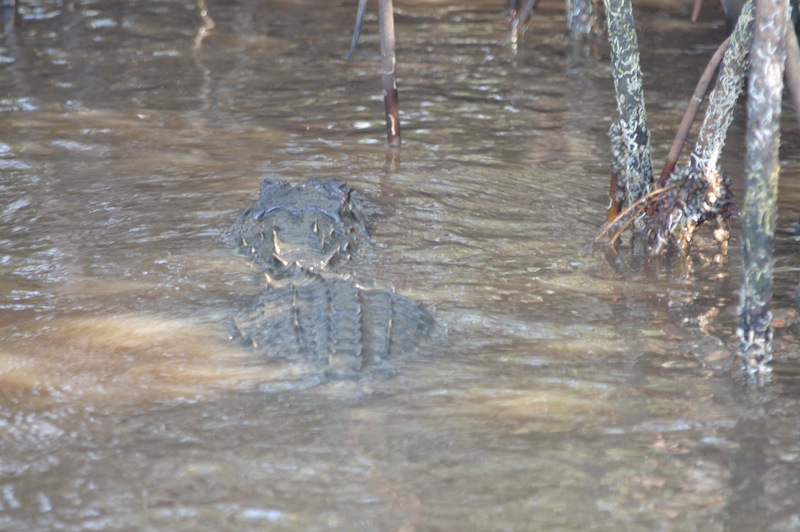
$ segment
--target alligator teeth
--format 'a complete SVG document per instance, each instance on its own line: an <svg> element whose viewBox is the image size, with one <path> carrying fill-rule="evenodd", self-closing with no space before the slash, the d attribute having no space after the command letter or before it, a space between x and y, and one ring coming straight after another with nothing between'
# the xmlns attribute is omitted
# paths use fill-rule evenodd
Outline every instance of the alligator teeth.
<svg viewBox="0 0 800 532"><path fill-rule="evenodd" d="M281 244L276 230L273 226L272 234L273 232L273 237L274 255L277 254L279 255L281 252Z"/></svg>
<svg viewBox="0 0 800 532"><path fill-rule="evenodd" d="M247 247L248 245L248 243L245 238L242 238L242 247Z"/></svg>
<svg viewBox="0 0 800 532"><path fill-rule="evenodd" d="M312 226L312 229L315 234L319 232L319 229L317 221L315 220Z"/></svg>

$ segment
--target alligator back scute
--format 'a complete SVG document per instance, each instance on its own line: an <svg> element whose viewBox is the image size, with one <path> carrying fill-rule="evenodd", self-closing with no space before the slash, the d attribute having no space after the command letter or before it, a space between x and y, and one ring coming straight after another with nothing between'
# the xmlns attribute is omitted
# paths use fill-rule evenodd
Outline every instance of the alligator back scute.
<svg viewBox="0 0 800 532"><path fill-rule="evenodd" d="M428 334L431 326L431 318L425 310L408 298L384 290L366 290L345 279L326 277L307 272L275 282L263 291L256 301L235 316L235 326L243 344L252 346L268 355L287 360L311 362L330 376L351 376L373 367L382 366L390 355L411 352L419 340Z"/></svg>
<svg viewBox="0 0 800 532"><path fill-rule="evenodd" d="M360 296L363 312L362 330L364 335L364 344L370 346L370 362L375 363L381 360L387 360L391 355L400 354L413 350L417 343L423 338L429 334L432 326L432 319L429 314L414 301L406 297L384 290L360 290Z"/></svg>

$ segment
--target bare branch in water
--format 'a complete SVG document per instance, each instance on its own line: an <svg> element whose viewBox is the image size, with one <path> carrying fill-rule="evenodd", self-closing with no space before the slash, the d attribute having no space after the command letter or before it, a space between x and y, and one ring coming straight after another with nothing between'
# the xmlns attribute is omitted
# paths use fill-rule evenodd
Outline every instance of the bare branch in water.
<svg viewBox="0 0 800 532"><path fill-rule="evenodd" d="M786 57L786 64L785 68L786 76L786 82L789 88L795 110L796 118L800 124L800 46L799 48L796 32L792 30L787 30L785 39Z"/></svg>
<svg viewBox="0 0 800 532"><path fill-rule="evenodd" d="M349 61L354 53L359 40L364 16L366 8L367 0L359 0L357 11L356 21L349 51L345 60Z"/></svg>
<svg viewBox="0 0 800 532"><path fill-rule="evenodd" d="M653 202L660 195L670 190L675 188L678 184L674 184L656 189L648 193L619 213L612 219L608 221L595 238L594 243L598 243L613 228L622 221L624 221L623 228L616 233L614 237L609 240L612 244L616 241L624 230L647 208L652 206ZM628 215L636 208L636 213L633 217Z"/></svg>
<svg viewBox="0 0 800 532"><path fill-rule="evenodd" d="M703 0L695 0L692 13L691 16L691 21L692 23L696 23L699 18L699 16L701 9Z"/></svg>
<svg viewBox="0 0 800 532"><path fill-rule="evenodd" d="M381 41L382 75L382 82L384 93L384 99L387 129L387 142L390 147L398 147L401 142L399 115L398 93L396 81L396 66L394 25L392 0L378 0Z"/></svg>

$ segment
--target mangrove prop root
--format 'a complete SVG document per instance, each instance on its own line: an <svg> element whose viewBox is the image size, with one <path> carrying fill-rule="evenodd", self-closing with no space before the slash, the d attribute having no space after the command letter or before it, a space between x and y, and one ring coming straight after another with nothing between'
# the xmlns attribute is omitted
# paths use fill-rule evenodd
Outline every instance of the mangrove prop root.
<svg viewBox="0 0 800 532"><path fill-rule="evenodd" d="M758 0L751 57L751 66L748 84L749 93L745 161L745 193L742 229L744 276L740 308L740 327L737 331L739 343L735 353L745 374L757 379L769 374L772 357L772 319L771 300L772 292L774 232L777 214L776 201L779 170L780 119L785 55L784 43L789 17L789 0Z"/></svg>
<svg viewBox="0 0 800 532"><path fill-rule="evenodd" d="M393 7L392 0L379 0L379 18L381 41L382 78L387 129L387 142L390 147L398 147L401 141L399 115L398 93L396 79L395 35L394 30Z"/></svg>
<svg viewBox="0 0 800 532"><path fill-rule="evenodd" d="M612 145L612 171L615 171L619 190L624 191L625 201L635 202L646 193L653 180L649 133L646 126L646 117L644 97L637 39L630 0L604 0L615 90L618 110L620 117L619 122L612 126L609 133Z"/></svg>
<svg viewBox="0 0 800 532"><path fill-rule="evenodd" d="M651 215L644 221L652 255L657 255L673 247L685 254L697 227L708 221L717 220L718 227L715 236L720 244L720 254L727 250L727 243L723 241L728 232L727 221L733 210L733 200L728 176L720 170L718 162L733 115L736 102L742 92L744 76L747 70L747 55L751 44L754 15L754 3L749 0L744 7L724 53L715 85L708 98L708 106L689 162L673 170L663 182L680 184L673 193L663 196L655 206Z"/></svg>
<svg viewBox="0 0 800 532"><path fill-rule="evenodd" d="M715 87L709 96L709 103L692 156L692 163L699 168L707 179L709 174L718 170L718 160L724 145L728 128L733 119L733 110L743 88L743 82L747 67L747 57L752 41L754 14L753 0L748 0L742 10L724 55Z"/></svg>

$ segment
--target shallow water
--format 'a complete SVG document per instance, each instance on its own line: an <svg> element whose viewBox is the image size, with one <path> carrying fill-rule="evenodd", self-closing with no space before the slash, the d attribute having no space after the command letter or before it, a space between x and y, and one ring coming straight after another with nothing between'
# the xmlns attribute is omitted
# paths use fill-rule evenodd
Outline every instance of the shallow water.
<svg viewBox="0 0 800 532"><path fill-rule="evenodd" d="M207 530L303 529L423 530L472 529L788 530L800 528L800 366L791 293L797 280L796 240L779 237L775 382L766 392L747 392L719 372L735 343L739 251L736 239L728 263L715 267L708 239L697 243L691 269L665 265L648 274L616 273L603 258L583 252L600 227L606 206L608 127L615 111L606 50L593 60L564 41L562 4L544 2L517 54L503 43L502 1L398 1L397 27L403 149L393 156L384 147L376 12L369 12L356 58L345 64L355 2L270 1L208 2L215 29L190 0L24 3L20 27L5 18L0 46L0 458L0 528L11 530L100 529ZM252 268L219 240L219 235L253 199L264 176L299 181L314 175L345 179L377 205L373 242L357 266L359 279L412 297L434 311L438 329L417 355L395 359L396 376L319 384L313 369L265 359L229 340L230 316L259 290ZM654 147L662 158L703 65L724 36L724 23L709 1L698 24L688 24L690 5L651 1L636 5ZM787 109L780 224L788 229L799 213L797 127ZM741 180L742 119L732 130L725 165Z"/></svg>

